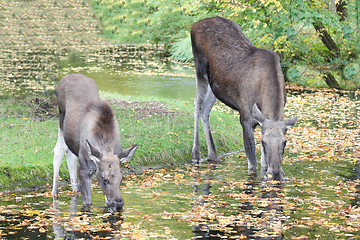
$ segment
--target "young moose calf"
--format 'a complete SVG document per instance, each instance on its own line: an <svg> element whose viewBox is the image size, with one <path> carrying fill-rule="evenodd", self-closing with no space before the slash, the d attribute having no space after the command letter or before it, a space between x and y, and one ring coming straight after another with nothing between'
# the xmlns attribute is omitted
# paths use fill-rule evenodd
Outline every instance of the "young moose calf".
<svg viewBox="0 0 360 240"><path fill-rule="evenodd" d="M120 184L123 177L120 168L120 164L129 161L132 157L137 149L137 145L122 151L119 128L115 116L111 107L107 102L101 101L98 92L98 88L94 80L83 75L75 74L71 74L62 78L57 89L58 102L60 115L58 139L54 151L53 167L54 167L53 185L52 194L57 196L58 192L58 179L61 162L65 151L69 170L72 187L74 191L78 191L77 176L77 158L79 163L78 172L80 180L80 189L84 207L88 207L92 205L91 194L91 178L95 171L98 182L105 196L107 204L113 212L117 212L122 211L123 205L123 200L120 191Z"/></svg>
<svg viewBox="0 0 360 240"><path fill-rule="evenodd" d="M283 180L284 173L281 167L282 158L286 141L285 136L286 130L297 122L297 117L283 121L286 96L284 79L277 54L269 50L256 48L242 32L238 24L230 20L218 17L204 19L195 23L191 30L191 39L197 79L197 91L195 103L195 125L194 142L192 152L192 160L200 161L199 138L199 119L201 118L206 138L208 150L208 160L216 162L220 161L215 149L210 129L209 114L217 98L230 107L240 112L240 121L243 128L244 145L248 161L249 172L257 172L257 162L255 153L254 130L259 123L262 131L261 138L261 158L262 172L276 180Z"/></svg>

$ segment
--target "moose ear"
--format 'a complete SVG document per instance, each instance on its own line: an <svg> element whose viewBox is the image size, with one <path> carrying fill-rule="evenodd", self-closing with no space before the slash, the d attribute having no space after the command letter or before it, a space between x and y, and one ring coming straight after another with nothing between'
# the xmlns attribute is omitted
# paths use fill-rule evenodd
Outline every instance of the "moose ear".
<svg viewBox="0 0 360 240"><path fill-rule="evenodd" d="M100 161L101 157L102 159L102 154L100 153L98 149L91 144L87 138L86 140L86 145L88 156L97 166L98 161L99 163Z"/></svg>
<svg viewBox="0 0 360 240"><path fill-rule="evenodd" d="M294 125L295 125L298 119L298 117L296 116L290 119L285 120L284 122L287 128L288 129Z"/></svg>
<svg viewBox="0 0 360 240"><path fill-rule="evenodd" d="M257 106L256 103L253 105L253 112L252 110L253 116L258 122L261 127L264 122L265 122L266 118L261 112Z"/></svg>
<svg viewBox="0 0 360 240"><path fill-rule="evenodd" d="M136 151L138 146L136 143L135 145L123 151L118 155L120 163L124 163L129 162L131 158L132 158Z"/></svg>

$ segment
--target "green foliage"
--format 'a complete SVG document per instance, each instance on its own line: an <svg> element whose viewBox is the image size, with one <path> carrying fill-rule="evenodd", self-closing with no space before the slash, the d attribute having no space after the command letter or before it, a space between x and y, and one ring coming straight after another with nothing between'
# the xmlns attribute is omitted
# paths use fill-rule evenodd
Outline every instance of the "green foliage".
<svg viewBox="0 0 360 240"><path fill-rule="evenodd" d="M172 45L171 49L171 56L179 61L184 62L189 62L193 60L193 59L190 34L188 34L188 37L181 39L180 39Z"/></svg>
<svg viewBox="0 0 360 240"><path fill-rule="evenodd" d="M255 45L259 47L272 49L277 52L282 58L283 65L287 67L292 67L299 64L306 65L310 68L321 70L322 69L340 69L344 66L354 61L355 57L359 51L358 44L354 44L358 41L358 30L356 25L358 13L349 14L344 20L340 21L339 13L329 10L329 6L322 1L314 1L310 2L306 1L272 0L270 1L254 1L240 2L234 7L231 2L220 4L221 8L232 9L228 17L238 22L245 33ZM334 49L330 49L324 45L318 33L313 26L316 24L320 24L324 27L321 29L327 31L336 44L339 50ZM357 1L347 1L347 9L353 8Z"/></svg>
<svg viewBox="0 0 360 240"><path fill-rule="evenodd" d="M360 4L358 0L340 1L332 1L339 5L337 11L331 10L329 4L323 1L282 0L240 1L227 0L221 1L216 0L182 1L168 0L156 1L152 0L148 1L143 0L137 1L93 0L93 7L100 14L104 24L104 35L121 42L146 42L158 44L165 44L174 58L180 61L190 61L192 57L189 36L189 32L193 23L203 18L217 15L229 18L239 23L243 31L257 47L272 49L280 55L285 72L294 73L286 70L295 68L299 65L305 66L312 71L316 70L321 77L323 70L336 70L338 80L350 80L354 83L349 87L358 87L359 78L358 63L359 44ZM330 39L334 42L333 46L325 45L321 38L323 32L327 33ZM298 80L290 75L286 79L296 82ZM343 11L340 7L340 3L346 3Z"/></svg>
<svg viewBox="0 0 360 240"><path fill-rule="evenodd" d="M127 0L122 1L110 0L94 0L92 5L99 16L103 23L103 35L116 42L123 43L143 43L164 44L166 49L171 49L177 60L184 61L188 61L192 59L191 46L189 42L189 36L190 29L194 22L211 15L206 9L207 5L202 3L202 1L198 2L171 0L139 0L135 1Z"/></svg>

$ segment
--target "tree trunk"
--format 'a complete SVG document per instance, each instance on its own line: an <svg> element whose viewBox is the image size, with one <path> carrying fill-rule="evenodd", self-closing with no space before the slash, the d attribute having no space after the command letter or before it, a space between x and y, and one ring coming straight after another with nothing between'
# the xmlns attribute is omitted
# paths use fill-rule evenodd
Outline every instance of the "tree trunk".
<svg viewBox="0 0 360 240"><path fill-rule="evenodd" d="M334 12L336 12L336 1L334 0L330 0L329 3L329 10L330 10Z"/></svg>
<svg viewBox="0 0 360 240"><path fill-rule="evenodd" d="M340 85L338 83L335 78L331 73L332 72L327 71L323 73L325 74L324 75L323 77L329 87L332 88L341 89Z"/></svg>
<svg viewBox="0 0 360 240"><path fill-rule="evenodd" d="M322 23L323 22L315 21L313 25L315 29L320 35L321 40L331 53L331 57L333 58L338 56L340 52L338 47L326 29ZM339 89L341 88L339 84L334 77L331 72L327 71L323 73L326 74L322 77L326 80L325 81L330 88L335 88Z"/></svg>
<svg viewBox="0 0 360 240"><path fill-rule="evenodd" d="M324 26L321 22L315 21L313 24L313 25L315 29L320 35L321 40L325 45L328 49L330 51L334 54L333 57L336 57L339 53L339 49L338 47L328 32Z"/></svg>
<svg viewBox="0 0 360 240"><path fill-rule="evenodd" d="M340 21L344 21L347 16L347 7L346 9L347 4L346 1L340 0L339 0L337 4L336 5L336 12L338 13L341 18L340 17Z"/></svg>

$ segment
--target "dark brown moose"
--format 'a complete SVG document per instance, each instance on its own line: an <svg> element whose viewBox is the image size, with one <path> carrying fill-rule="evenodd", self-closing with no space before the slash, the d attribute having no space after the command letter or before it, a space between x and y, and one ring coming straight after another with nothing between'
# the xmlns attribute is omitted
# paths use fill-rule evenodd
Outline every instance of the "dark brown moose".
<svg viewBox="0 0 360 240"><path fill-rule="evenodd" d="M98 92L98 88L94 80L83 75L75 74L71 74L62 78L57 89L58 102L60 115L58 140L54 149L54 155L53 164L54 170L52 194L56 196L58 193L58 183L59 169L65 151L69 170L72 187L74 191L78 191L77 176L76 168L78 159L79 164L78 171L80 182L80 189L84 207L88 207L92 205L91 194L91 178L95 171L98 182L105 196L106 203L110 208L111 211L116 212L122 211L124 202L120 192L120 184L123 177L120 168L120 164L128 161L132 158L137 148L137 144L123 151L120 138L120 134L116 118L110 105L106 101L101 101Z"/></svg>
<svg viewBox="0 0 360 240"><path fill-rule="evenodd" d="M255 153L254 130L257 125L261 125L261 160L262 172L268 179L283 180L284 173L281 167L282 158L286 142L285 135L287 130L297 122L297 117L283 121L286 98L285 83L281 69L278 55L270 50L256 48L242 32L238 24L233 21L219 17L204 19L195 23L191 30L191 39L197 79L197 90L195 104L195 129L192 156L193 161L201 160L199 146L199 119L201 119L206 138L208 150L208 161L219 162L220 160L217 154L210 129L209 114L217 98L230 107L240 112L240 120L243 130L244 145L248 161L249 172L257 172L257 162Z"/></svg>

